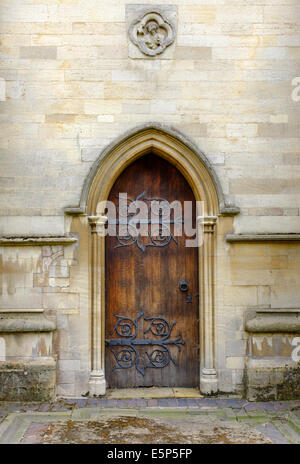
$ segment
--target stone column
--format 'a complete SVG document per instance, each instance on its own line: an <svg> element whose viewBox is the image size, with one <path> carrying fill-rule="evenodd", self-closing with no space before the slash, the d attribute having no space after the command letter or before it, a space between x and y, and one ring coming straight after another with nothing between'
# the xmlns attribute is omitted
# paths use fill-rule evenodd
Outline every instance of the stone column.
<svg viewBox="0 0 300 464"><path fill-rule="evenodd" d="M199 300L200 320L200 391L205 394L211 394L217 392L218 386L217 373L215 367L215 348L214 309L215 303L214 299L215 283L214 279L215 273L215 228L217 217L212 216L198 218L198 231L201 226L202 243L199 248L199 284L200 296Z"/></svg>
<svg viewBox="0 0 300 464"><path fill-rule="evenodd" d="M105 278L104 274L105 270L105 225L108 218L105 216L90 216L88 219L91 229L91 242L90 246L91 260L91 311L92 309L91 320L92 337L91 344L92 357L91 362L91 372L89 382L89 391L91 396L96 395L104 395L106 391L106 383L104 369L105 335Z"/></svg>

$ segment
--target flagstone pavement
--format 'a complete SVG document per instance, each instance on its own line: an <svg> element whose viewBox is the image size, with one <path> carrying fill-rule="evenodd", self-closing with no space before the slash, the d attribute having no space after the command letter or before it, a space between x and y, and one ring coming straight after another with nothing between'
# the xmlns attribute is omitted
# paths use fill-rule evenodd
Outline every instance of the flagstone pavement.
<svg viewBox="0 0 300 464"><path fill-rule="evenodd" d="M155 398L126 398L111 394L106 397L70 399L62 398L50 403L18 403L0 402L0 444L17 443L270 443L279 444L300 443L300 401L272 402L248 402L242 398L230 397L204 398L199 395L194 397L176 397L175 393L171 397Z"/></svg>

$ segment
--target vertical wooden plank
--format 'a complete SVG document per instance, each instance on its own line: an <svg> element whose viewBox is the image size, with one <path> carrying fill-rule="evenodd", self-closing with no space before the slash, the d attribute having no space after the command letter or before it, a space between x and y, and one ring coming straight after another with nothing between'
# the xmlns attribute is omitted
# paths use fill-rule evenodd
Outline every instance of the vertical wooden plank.
<svg viewBox="0 0 300 464"><path fill-rule="evenodd" d="M199 381L198 326L198 274L197 263L198 249L185 247L185 237L176 237L177 244L173 241L162 247L147 246L144 253L135 244L116 248L119 244L116 237L106 236L106 338L117 338L116 334L110 335L116 323L114 314L135 319L141 310L145 311L145 317L162 317L172 323L176 320L170 338L176 339L180 332L185 343L179 353L176 346L169 347L177 366L172 363L163 368L147 368L143 377L134 367L127 369L112 369L117 364L109 346L106 350L106 376L109 387L119 388L145 386L168 386L189 387L198 386ZM114 184L108 199L116 204L118 193L126 192L130 198L135 199L145 190L147 198L163 198L169 201L192 201L195 211L195 200L190 187L180 172L172 165L165 160L153 154L149 154L142 157L126 168ZM143 333L149 327L150 321L140 320L138 339L160 339L149 332ZM141 357L141 367L147 360L145 352L149 353L160 347L152 345L137 347ZM179 290L179 282L182 278L188 281L189 291L184 293ZM140 240L143 245L150 242L149 237ZM187 302L187 295L192 296L192 303ZM114 347L115 353L121 348Z"/></svg>

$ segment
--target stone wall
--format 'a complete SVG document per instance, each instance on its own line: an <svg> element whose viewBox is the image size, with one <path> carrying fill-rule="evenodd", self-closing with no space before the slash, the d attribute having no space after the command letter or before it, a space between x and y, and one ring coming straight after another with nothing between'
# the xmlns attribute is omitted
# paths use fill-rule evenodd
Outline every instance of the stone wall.
<svg viewBox="0 0 300 464"><path fill-rule="evenodd" d="M245 317L248 308L299 308L300 286L299 276L300 248L297 242L228 243L225 238L226 233L296 234L300 231L299 204L300 174L300 98L297 93L300 53L300 6L298 0L197 0L148 1L147 5L160 5L167 15L169 4L176 20L177 35L167 54L151 57L133 53L127 34L128 20L145 2L133 2L139 6L127 8L124 0L45 0L2 0L0 8L3 57L0 66L1 87L6 91L0 98L1 139L0 144L0 235L25 237L72 236L79 239L77 243L24 246L2 246L0 255L2 272L0 309L7 311L43 309L46 317L58 321L53 343L54 354L57 358L57 392L60 396L86 394L90 362L90 319L87 217L73 218L64 214L65 207L78 207L85 178L103 149L127 131L149 121L166 124L182 132L206 155L217 174L227 202L240 207L241 212L238 216L220 218L218 229L215 314L216 356L220 391L243 391L245 366L249 356ZM267 342L263 356L281 357Z"/></svg>
<svg viewBox="0 0 300 464"><path fill-rule="evenodd" d="M173 125L195 141L215 167L226 195L242 208L242 213L235 221L236 232L298 232L300 228L298 197L299 191L299 102L292 100L292 80L299 74L300 42L299 38L300 6L297 0L209 0L162 2L177 6L177 34L174 55L169 59L145 57L141 59L128 58L125 1L90 0L47 1L39 0L3 0L0 7L3 56L0 75L6 81L6 101L0 102L2 135L1 150L1 212L6 218L1 225L1 234L63 234L66 228L63 215L64 207L78 204L81 186L93 162L105 146L127 130L145 122L155 121ZM157 1L149 0L148 5L156 5Z"/></svg>

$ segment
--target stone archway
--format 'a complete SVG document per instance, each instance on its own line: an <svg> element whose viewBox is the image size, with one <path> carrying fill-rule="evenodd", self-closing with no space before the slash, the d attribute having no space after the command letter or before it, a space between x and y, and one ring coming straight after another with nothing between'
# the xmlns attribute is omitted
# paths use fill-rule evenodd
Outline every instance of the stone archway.
<svg viewBox="0 0 300 464"><path fill-rule="evenodd" d="M77 210L87 214L91 232L89 243L91 322L91 370L89 382L89 390L91 395L105 395L106 385L104 365L105 341L105 245L104 229L107 218L102 210L98 208L98 204L106 201L112 186L120 174L129 164L150 151L174 164L187 180L194 193L196 200L204 202L204 238L203 245L199 250L199 288L200 292L199 305L200 339L200 390L207 395L217 391L218 387L218 382L215 364L215 331L214 327L216 231L219 214L231 214L234 208L225 205L222 191L217 178L209 162L204 155L178 132L156 124L150 124L131 132L106 149L95 163L86 181L83 191L80 206Z"/></svg>

